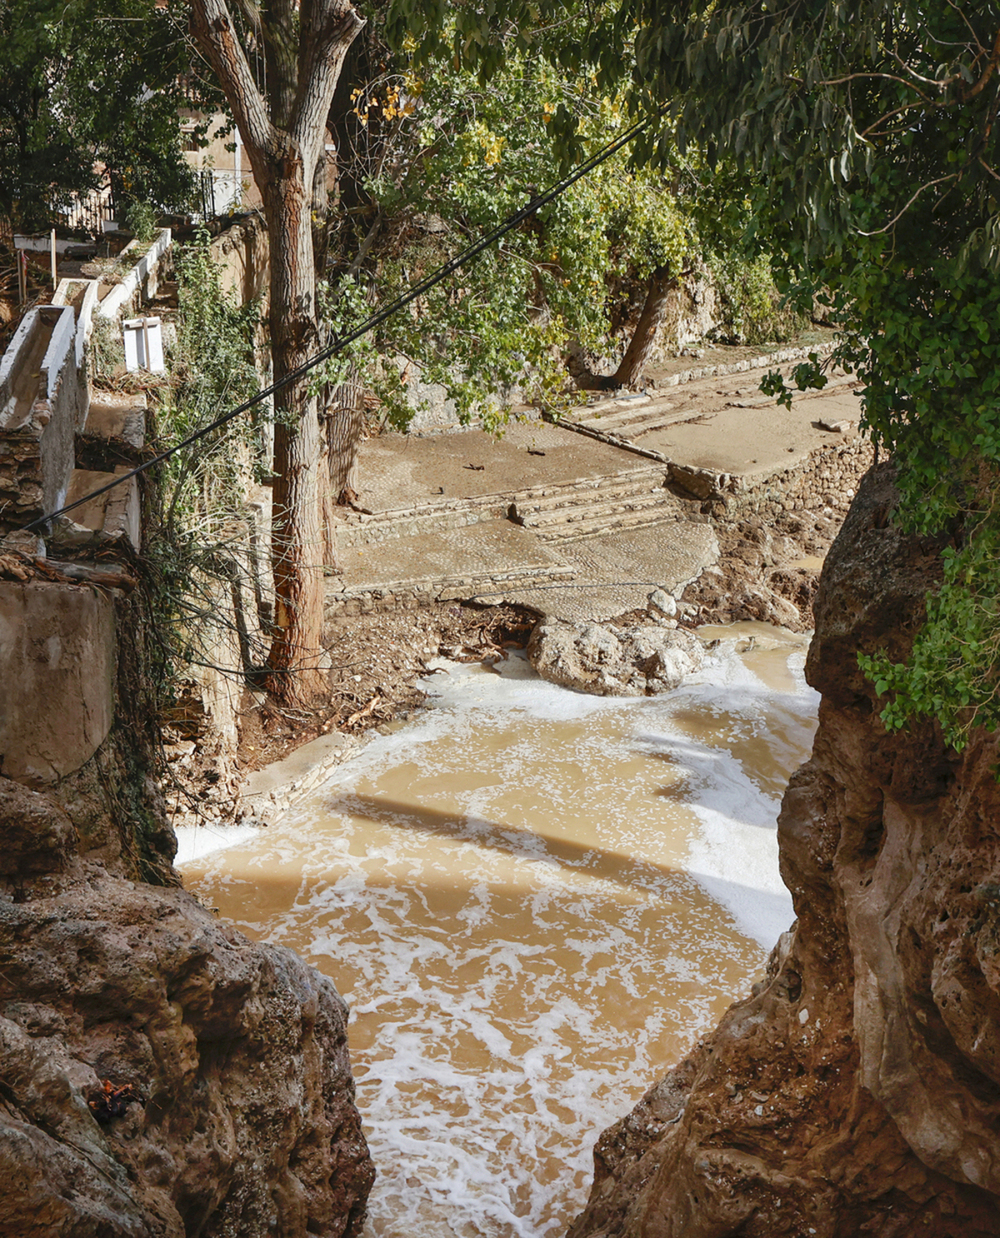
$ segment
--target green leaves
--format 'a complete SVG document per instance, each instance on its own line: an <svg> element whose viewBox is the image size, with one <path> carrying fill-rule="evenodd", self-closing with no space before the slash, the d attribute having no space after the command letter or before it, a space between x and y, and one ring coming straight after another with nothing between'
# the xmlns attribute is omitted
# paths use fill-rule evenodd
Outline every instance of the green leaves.
<svg viewBox="0 0 1000 1238"><path fill-rule="evenodd" d="M159 7L154 0L58 0L6 0L0 7L0 44L4 49L4 88L0 95L0 210L20 227L33 228L49 222L49 200L84 191L96 184L95 165L105 165L115 181L116 192L128 201L152 201L161 208L182 204L191 190L191 178L182 155L177 108L189 98L182 84L189 69L181 0Z"/></svg>

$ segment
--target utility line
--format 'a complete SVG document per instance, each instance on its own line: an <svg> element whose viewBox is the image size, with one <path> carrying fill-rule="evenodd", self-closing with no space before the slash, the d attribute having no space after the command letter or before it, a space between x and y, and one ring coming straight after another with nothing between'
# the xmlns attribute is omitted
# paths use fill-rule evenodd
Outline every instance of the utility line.
<svg viewBox="0 0 1000 1238"><path fill-rule="evenodd" d="M652 123L654 117L648 117L634 125L618 138L607 144L540 195L532 197L528 204L509 217L487 234L427 275L389 305L371 316L355 330L337 339L270 386L176 444L101 487L47 515L37 518L25 526L22 531L29 532L40 527L141 474L267 399L273 394L298 381L311 370L376 328L482 253L494 243L624 147Z"/></svg>

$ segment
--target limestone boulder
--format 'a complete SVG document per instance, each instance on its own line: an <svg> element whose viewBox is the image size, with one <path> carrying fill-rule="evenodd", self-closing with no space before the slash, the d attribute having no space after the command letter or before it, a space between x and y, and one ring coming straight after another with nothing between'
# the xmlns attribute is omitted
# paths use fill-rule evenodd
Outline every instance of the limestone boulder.
<svg viewBox="0 0 1000 1238"><path fill-rule="evenodd" d="M134 1235L304 1238L308 1235L352 1238L360 1233L373 1172L354 1099L346 1032L347 1008L331 982L286 949L251 943L183 890L129 881L75 855L70 818L46 796L0 781L0 855L19 858L17 874L5 861L0 878L0 1120L0 1233L30 1237L115 1238Z"/></svg>
<svg viewBox="0 0 1000 1238"><path fill-rule="evenodd" d="M532 666L543 679L556 684L596 695L613 696L646 696L674 690L688 675L702 667L704 648L698 638L685 631L654 623L639 624L621 628L593 623L577 625L561 621L553 621L536 626L526 650Z"/></svg>
<svg viewBox="0 0 1000 1238"><path fill-rule="evenodd" d="M792 777L778 821L781 872L794 900L798 922L773 951L766 975L630 1114L601 1135L595 1150L595 1181L586 1209L570 1229L570 1238L769 1238L777 1234L880 1238L995 1238L1000 1232L1000 1019L1000 791L997 736L979 733L960 756L947 748L932 720L889 735L881 724L875 691L858 668L857 654L884 647L894 661L904 657L942 567L938 542L903 536L893 525L892 470L882 465L866 479L824 566L806 675L823 696L812 759Z"/></svg>

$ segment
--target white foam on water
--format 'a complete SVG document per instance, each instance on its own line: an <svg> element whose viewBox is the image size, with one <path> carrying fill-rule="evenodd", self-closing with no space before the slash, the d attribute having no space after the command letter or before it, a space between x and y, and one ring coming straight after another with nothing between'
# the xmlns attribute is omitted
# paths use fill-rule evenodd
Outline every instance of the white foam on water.
<svg viewBox="0 0 1000 1238"><path fill-rule="evenodd" d="M691 839L688 871L731 913L740 929L769 950L795 917L790 896L779 875L776 826L781 796L766 789L739 755L740 745L748 740L768 748L782 772L776 789L780 792L789 773L807 753L814 727L812 714L819 696L806 686L802 671L806 651L795 649L786 660L797 688L790 694L769 689L729 650L710 660L707 668L667 698L659 729L642 737L645 743L673 759L687 776L686 801L699 818L702 830ZM719 745L693 740L676 721L678 716L695 712L717 716Z"/></svg>
<svg viewBox="0 0 1000 1238"><path fill-rule="evenodd" d="M811 703L798 676L794 693L775 692L724 648L697 678L664 699L593 698L537 681L521 658L511 658L495 673L471 666L450 667L428 679L431 707L403 729L374 741L297 815L240 848L204 859L198 881L232 918L274 941L292 945L333 977L353 1006L352 1040L359 1105L379 1175L369 1206L369 1238L556 1238L586 1200L596 1136L635 1102L736 995L790 919L790 903L776 874L776 785L808 752ZM763 750L775 768L762 774L752 763ZM700 895L684 869L729 912Z"/></svg>

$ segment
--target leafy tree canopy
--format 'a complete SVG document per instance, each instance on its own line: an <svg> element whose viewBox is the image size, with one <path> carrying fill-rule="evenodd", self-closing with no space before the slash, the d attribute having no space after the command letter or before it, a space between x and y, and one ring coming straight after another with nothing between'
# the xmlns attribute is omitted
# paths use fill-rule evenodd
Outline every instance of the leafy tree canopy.
<svg viewBox="0 0 1000 1238"><path fill-rule="evenodd" d="M379 354L417 362L426 378L446 386L464 421L483 410L482 392L525 392L553 408L568 398L563 353L571 342L597 355L615 353L621 345L620 330L636 315L652 272L665 267L678 280L708 257L720 271L741 245L749 214L744 176L728 173L724 210L705 185L714 178L692 152L663 167L635 166L622 151L539 211L461 275L432 291L411 314L386 323L377 342L366 344L369 376L377 371ZM477 70L425 58L409 33L382 68L353 88L351 103L355 122L342 141L342 176L351 180L351 208L335 215L331 251L339 261L340 276L333 281L330 322L339 332L376 304L383 304L485 232L496 227L555 179L562 142L556 117L571 118L576 156L589 157L619 136L630 124L620 97L602 97L593 70L568 77L554 62L508 32L502 64L484 84ZM377 385L394 421L401 425L412 411L394 381L398 372L386 366ZM507 417L508 405L502 400L486 408L485 423L493 429ZM773 332L772 280L764 280L762 317ZM342 361L327 376L343 378L347 366ZM345 287L357 279L360 289L352 298Z"/></svg>
<svg viewBox="0 0 1000 1238"><path fill-rule="evenodd" d="M945 585L930 601L909 665L891 665L881 656L863 663L888 701L882 718L894 728L916 713L937 717L954 746L963 747L972 726L1000 724L1000 626L997 613L998 485L1000 462L1000 166L996 120L1000 102L1000 21L993 5L932 0L926 3L794 3L784 6L678 3L660 11L641 0L625 5L641 29L636 40L633 102L637 107L666 98L678 143L697 142L760 173L756 216L785 231L789 250L809 277L805 292L824 287L845 338L838 358L864 380L864 420L874 441L891 452L899 468L900 518L907 529L954 538L945 555ZM808 384L823 380L808 369L798 377Z"/></svg>
<svg viewBox="0 0 1000 1238"><path fill-rule="evenodd" d="M882 717L894 728L916 713L938 717L950 742L961 748L973 726L1000 724L1000 631L996 565L1000 539L997 505L1000 458L1000 164L996 121L1000 102L1000 18L985 0L764 0L613 0L581 10L577 25L551 0L513 0L508 5L459 3L450 36L442 20L429 20L420 44L423 55L446 53L490 77L503 33L534 49L543 41L564 69L590 64L606 96L623 90L631 113L664 117L636 143L635 160L668 165L674 151L701 150L709 164L725 161L755 178L752 225L783 237L789 272L804 299L824 288L846 339L838 357L863 379L864 422L876 444L891 451L899 468L900 519L909 530L952 535L942 590L929 600L927 621L905 668L878 658L865 663L888 702ZM392 21L412 23L417 0L394 0ZM556 119L568 150L578 132L562 111ZM803 383L822 383L817 367L805 366L797 377ZM783 384L776 375L769 386L781 396Z"/></svg>
<svg viewBox="0 0 1000 1238"><path fill-rule="evenodd" d="M189 66L185 5L158 7L153 0L2 0L0 7L0 42L4 49L4 88L0 95L0 211L22 228L45 226L51 215L49 204L96 186L101 166L111 173L116 194L127 201L151 201L164 209L182 204L191 190L191 177L183 158L176 110L189 101L185 75Z"/></svg>

